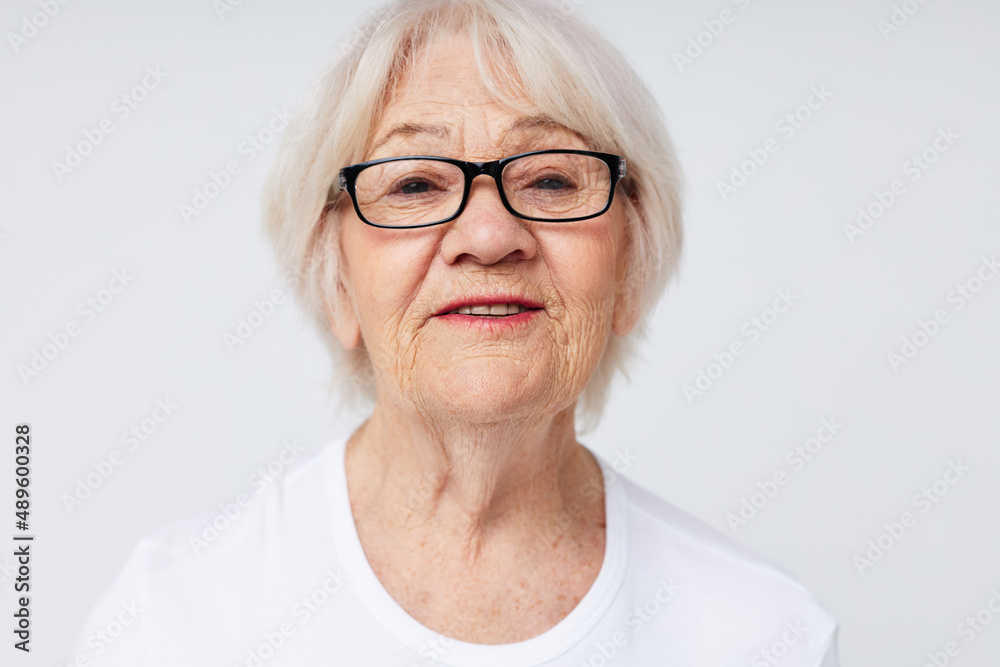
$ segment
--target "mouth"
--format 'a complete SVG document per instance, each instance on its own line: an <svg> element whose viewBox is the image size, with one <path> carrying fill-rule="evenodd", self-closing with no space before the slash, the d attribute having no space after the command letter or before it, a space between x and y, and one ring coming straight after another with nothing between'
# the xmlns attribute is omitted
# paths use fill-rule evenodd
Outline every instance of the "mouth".
<svg viewBox="0 0 1000 667"><path fill-rule="evenodd" d="M463 315L488 319L499 319L513 317L531 311L542 310L541 304L521 299L486 299L481 301L471 302L454 302L447 305L438 312L435 316L454 315Z"/></svg>
<svg viewBox="0 0 1000 667"><path fill-rule="evenodd" d="M479 317L494 318L500 318L507 317L531 310L535 310L526 307L520 304L496 304L494 305L487 305L465 306L449 311L444 314L453 314L470 315Z"/></svg>

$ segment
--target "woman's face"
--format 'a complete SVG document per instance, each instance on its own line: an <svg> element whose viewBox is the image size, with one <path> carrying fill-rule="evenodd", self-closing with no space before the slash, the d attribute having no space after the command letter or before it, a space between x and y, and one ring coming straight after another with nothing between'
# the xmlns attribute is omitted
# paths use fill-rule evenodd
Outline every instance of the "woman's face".
<svg viewBox="0 0 1000 667"><path fill-rule="evenodd" d="M624 213L620 191L610 211L597 218L569 223L532 222L516 218L503 207L493 178L475 178L466 210L454 221L426 228L382 229L362 223L348 201L340 204L344 291L340 317L333 327L341 343L352 349L361 340L372 358L380 399L411 407L422 414L449 413L463 422L484 423L551 414L572 405L599 361L612 330L623 336L635 323L634 307L618 295L624 274ZM524 119L495 104L481 86L466 37L452 37L431 46L423 76L405 80L378 123L365 160L404 155L431 155L485 162L528 151L555 148L590 149L577 135L562 128L528 123L510 132L511 123ZM438 314L456 304L494 303L498 300L535 303L540 308L508 318Z"/></svg>

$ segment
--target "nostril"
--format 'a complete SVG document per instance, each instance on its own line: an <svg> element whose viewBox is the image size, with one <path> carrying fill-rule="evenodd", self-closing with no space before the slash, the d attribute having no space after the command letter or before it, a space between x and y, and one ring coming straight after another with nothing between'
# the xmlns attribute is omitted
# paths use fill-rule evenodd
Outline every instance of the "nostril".
<svg viewBox="0 0 1000 667"><path fill-rule="evenodd" d="M440 253L446 263L454 264L464 260L485 266L492 265L505 261L526 260L533 259L537 252L537 242L532 232L525 223L511 214L494 193L492 201L471 198L468 207L453 221L441 240Z"/></svg>

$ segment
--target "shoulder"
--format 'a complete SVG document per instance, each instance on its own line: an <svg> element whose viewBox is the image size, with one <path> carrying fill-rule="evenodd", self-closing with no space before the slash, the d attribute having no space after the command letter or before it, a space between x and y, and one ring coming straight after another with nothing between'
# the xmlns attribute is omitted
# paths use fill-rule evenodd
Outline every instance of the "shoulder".
<svg viewBox="0 0 1000 667"><path fill-rule="evenodd" d="M309 591L315 574L328 567L333 545L324 526L328 519L327 464L330 446L296 464L282 476L251 478L245 488L202 515L175 521L156 530L139 540L116 579L93 608L77 640L76 655L86 655L96 665L174 664L191 658L198 664L209 655L223 663L253 641L255 613L288 607L302 587ZM117 638L105 646L92 638L108 622L124 618L129 622Z"/></svg>
<svg viewBox="0 0 1000 667"><path fill-rule="evenodd" d="M643 546L655 546L665 542L673 544L681 553L696 556L699 561L723 570L731 570L804 590L781 566L745 546L734 539L624 477L619 477L627 502L630 528L634 527L637 531L630 537L637 538Z"/></svg>
<svg viewBox="0 0 1000 667"><path fill-rule="evenodd" d="M693 632L710 638L714 651L762 649L775 645L777 651L797 652L810 665L820 665L819 659L835 660L836 622L814 595L784 568L622 476L616 478L626 499L629 560L627 581L648 581L648 573L656 573L659 581L669 581L674 591L674 612L688 619Z"/></svg>
<svg viewBox="0 0 1000 667"><path fill-rule="evenodd" d="M159 528L139 541L132 555L133 560L152 573L170 570L200 572L207 577L215 567L230 573L239 566L248 567L274 559L318 537L312 527L328 515L328 460L333 452L331 445L314 454L302 457L280 467L266 464L250 475L243 487L209 510L199 515L178 520ZM281 554L274 549L274 545L281 545ZM281 456L293 445L286 444ZM291 456L298 456L302 451L292 451Z"/></svg>

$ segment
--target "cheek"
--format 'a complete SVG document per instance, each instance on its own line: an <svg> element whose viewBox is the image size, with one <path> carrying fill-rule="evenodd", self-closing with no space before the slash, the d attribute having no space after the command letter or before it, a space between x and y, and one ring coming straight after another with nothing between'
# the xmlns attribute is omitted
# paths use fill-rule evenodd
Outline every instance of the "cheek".
<svg viewBox="0 0 1000 667"><path fill-rule="evenodd" d="M355 233L345 251L351 253L349 262L355 302L366 347L370 350L394 348L406 343L400 339L407 330L407 322L415 317L412 311L417 295L425 277L435 246L420 239L392 237L393 231L372 228L371 233L366 229Z"/></svg>
<svg viewBox="0 0 1000 667"><path fill-rule="evenodd" d="M596 224L585 227L581 227L573 233L551 239L551 243L545 245L548 268L554 284L566 303L567 313L570 317L578 314L584 317L593 317L604 311L611 312L615 293L617 252L619 246L612 227L607 224Z"/></svg>
<svg viewBox="0 0 1000 667"><path fill-rule="evenodd" d="M598 220L593 225L581 224L572 230L559 229L547 234L547 243L540 239L552 285L559 296L563 311L553 322L549 344L555 356L552 360L557 366L551 378L550 388L554 396L578 395L586 385L599 361L611 334L616 290L616 265L618 247L613 227Z"/></svg>

